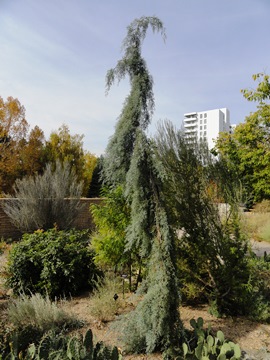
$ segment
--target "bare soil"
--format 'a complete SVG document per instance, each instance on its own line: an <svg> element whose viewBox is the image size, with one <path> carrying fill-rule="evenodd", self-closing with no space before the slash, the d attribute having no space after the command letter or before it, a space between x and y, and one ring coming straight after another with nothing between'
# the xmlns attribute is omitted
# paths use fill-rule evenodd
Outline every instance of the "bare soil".
<svg viewBox="0 0 270 360"><path fill-rule="evenodd" d="M234 318L230 317L222 318L216 318L208 312L208 306L204 305L205 306L195 307L181 306L180 311L181 319L185 327L191 329L189 322L192 318L196 319L199 317L203 317L206 329L210 323L212 331L222 330L224 333L226 338L231 340L240 345L241 349L247 352L264 349L268 352L270 352L270 325L254 322L242 317L238 317ZM118 345L121 349L121 341L119 335L115 333L111 326L113 322L109 323L103 323L92 317L90 313L91 299L88 295L85 295L80 297L72 299L64 304L64 308L69 312L71 312L81 319L85 321L85 325L81 332L85 332L89 328L91 328L97 341L101 340L111 345ZM125 356L125 359L160 359L162 358L160 354L156 354L154 355L135 355ZM116 315L115 321L117 321L117 317Z"/></svg>

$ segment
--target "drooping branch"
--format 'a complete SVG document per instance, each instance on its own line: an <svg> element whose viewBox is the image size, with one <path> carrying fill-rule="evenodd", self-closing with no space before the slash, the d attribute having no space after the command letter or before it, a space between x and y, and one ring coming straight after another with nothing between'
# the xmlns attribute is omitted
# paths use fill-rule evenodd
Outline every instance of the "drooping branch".
<svg viewBox="0 0 270 360"><path fill-rule="evenodd" d="M115 133L110 140L106 150L103 175L105 182L113 185L124 184L125 180L125 175L130 167L130 163L136 140L136 134L138 128L145 130L150 123L154 108L153 80L148 70L146 63L141 54L142 43L146 35L147 30L150 26L153 32L160 32L165 39L165 30L161 21L155 17L142 17L142 18L134 20L128 28L127 36L124 40L122 50L125 52L123 58L118 61L115 67L107 72L106 81L106 92L108 92L115 81L119 82L127 76L130 80L131 88L130 92L126 100L117 124Z"/></svg>

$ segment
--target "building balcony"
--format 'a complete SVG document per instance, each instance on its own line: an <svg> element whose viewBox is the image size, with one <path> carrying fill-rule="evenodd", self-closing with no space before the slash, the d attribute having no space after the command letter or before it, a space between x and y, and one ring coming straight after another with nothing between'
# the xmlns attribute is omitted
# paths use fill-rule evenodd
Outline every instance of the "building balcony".
<svg viewBox="0 0 270 360"><path fill-rule="evenodd" d="M198 120L198 118L196 117L185 117L184 120L184 122L197 122Z"/></svg>
<svg viewBox="0 0 270 360"><path fill-rule="evenodd" d="M192 134L196 135L197 133L197 129L185 129L185 133L188 134Z"/></svg>
<svg viewBox="0 0 270 360"><path fill-rule="evenodd" d="M198 128L196 127L198 127L197 122L191 121L193 122L185 122L184 125L185 128L190 127Z"/></svg>

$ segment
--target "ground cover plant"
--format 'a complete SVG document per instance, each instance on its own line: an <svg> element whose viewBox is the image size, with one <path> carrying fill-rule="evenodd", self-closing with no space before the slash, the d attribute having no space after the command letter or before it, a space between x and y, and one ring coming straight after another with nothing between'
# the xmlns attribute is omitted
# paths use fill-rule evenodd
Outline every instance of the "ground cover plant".
<svg viewBox="0 0 270 360"><path fill-rule="evenodd" d="M12 288L15 294L26 293L40 293L44 295L48 294L52 298L56 296L67 296L76 294L83 290L89 290L93 289L97 276L102 274L95 265L93 261L93 253L89 246L89 234L87 230L81 231L76 230L60 231L54 228L47 231L37 231L32 234L24 234L21 241L15 244L10 251L8 266L7 271L9 275L7 281L7 285Z"/></svg>
<svg viewBox="0 0 270 360"><path fill-rule="evenodd" d="M40 329L44 333L48 330L55 328L73 327L77 322L75 318L61 309L55 301L50 301L48 294L44 297L37 293L29 296L22 294L17 298L11 301L8 307L8 318L15 328L19 329L27 326L31 326Z"/></svg>

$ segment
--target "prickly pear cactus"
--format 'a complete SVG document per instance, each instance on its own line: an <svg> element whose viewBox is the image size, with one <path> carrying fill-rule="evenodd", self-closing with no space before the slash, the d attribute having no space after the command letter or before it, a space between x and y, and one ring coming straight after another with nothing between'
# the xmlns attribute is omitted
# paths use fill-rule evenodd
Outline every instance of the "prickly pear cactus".
<svg viewBox="0 0 270 360"><path fill-rule="evenodd" d="M236 360L241 359L241 350L238 344L226 340L222 331L217 331L216 337L210 333L210 327L206 332L203 328L203 319L199 317L197 321L193 319L190 322L190 323L194 330L194 337L187 343L183 343L182 350L184 359L212 360ZM193 342L192 341L196 340L196 344L194 348L190 348L189 344Z"/></svg>

